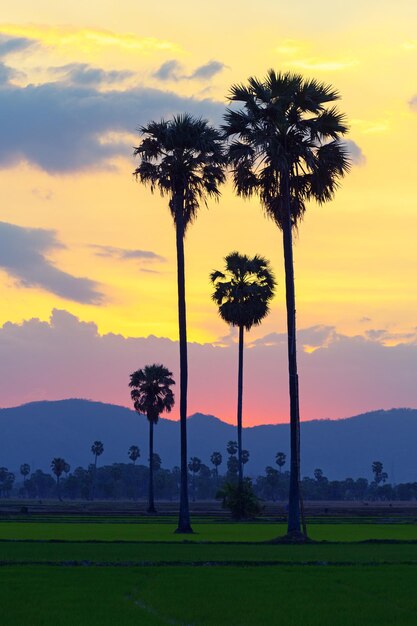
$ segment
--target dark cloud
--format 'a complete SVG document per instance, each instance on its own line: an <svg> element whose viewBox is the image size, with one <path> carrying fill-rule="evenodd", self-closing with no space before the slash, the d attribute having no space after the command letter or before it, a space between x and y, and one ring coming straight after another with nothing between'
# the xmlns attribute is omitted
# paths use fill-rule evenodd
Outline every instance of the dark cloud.
<svg viewBox="0 0 417 626"><path fill-rule="evenodd" d="M352 140L345 140L344 142L346 146L350 156L352 163L359 166L366 164L366 158L362 151L362 150L358 144Z"/></svg>
<svg viewBox="0 0 417 626"><path fill-rule="evenodd" d="M101 304L103 296L98 289L97 283L87 278L76 277L58 269L45 255L54 250L65 247L57 240L55 231L41 229L25 228L8 223L0 222L0 267L17 280L19 285L23 287L35 287L43 289L65 299L87 304Z"/></svg>
<svg viewBox="0 0 417 626"><path fill-rule="evenodd" d="M226 67L224 63L214 60L208 62L198 67L189 75L182 73L182 65L177 60L173 59L163 63L156 72L154 72L153 77L163 81L174 80L172 81L187 80L209 80L224 69Z"/></svg>
<svg viewBox="0 0 417 626"><path fill-rule="evenodd" d="M153 261L166 262L165 258L151 251L135 249L125 249L111 246L95 245L90 246L97 251L94 253L98 256L112 258L117 258L123 260L132 260Z"/></svg>
<svg viewBox="0 0 417 626"><path fill-rule="evenodd" d="M36 41L26 38L22 37L18 37L8 36L4 34L0 34L0 57L4 57L11 53L18 52L27 48L31 46L35 45Z"/></svg>
<svg viewBox="0 0 417 626"><path fill-rule="evenodd" d="M132 77L136 73L126 70L119 71L115 70L108 71L82 63L74 63L57 67L49 68L52 73L61 76L65 82L72 84L88 86L104 84L112 84L117 83Z"/></svg>
<svg viewBox="0 0 417 626"><path fill-rule="evenodd" d="M174 60L169 60L163 63L156 72L153 73L153 77L157 79L162 81L173 80L178 81L181 77L179 74L182 66L179 62L173 59Z"/></svg>
<svg viewBox="0 0 417 626"><path fill-rule="evenodd" d="M9 82L11 78L15 77L17 73L17 72L0 61L0 86Z"/></svg>
<svg viewBox="0 0 417 626"><path fill-rule="evenodd" d="M214 60L207 63L196 68L189 78L192 79L210 79L214 76L222 71L226 67L224 63Z"/></svg>
<svg viewBox="0 0 417 626"><path fill-rule="evenodd" d="M361 318L360 317L359 322L363 323L367 323L372 321L372 319L368 317L365 316Z"/></svg>
<svg viewBox="0 0 417 626"><path fill-rule="evenodd" d="M10 85L1 87L0 108L0 166L9 166L25 160L51 173L77 171L105 167L111 158L121 155L128 157L132 152L131 141L124 140L103 143L102 138L107 133L119 133L133 132L141 125L151 120L186 111L192 114L207 117L216 124L220 121L224 108L222 104L208 99L198 100L155 89L139 88L125 90L101 92L91 87L72 86L61 83L48 83L40 85L29 85L23 88Z"/></svg>
<svg viewBox="0 0 417 626"><path fill-rule="evenodd" d="M412 97L409 102L409 105L412 110L417 112L417 95L416 95Z"/></svg>

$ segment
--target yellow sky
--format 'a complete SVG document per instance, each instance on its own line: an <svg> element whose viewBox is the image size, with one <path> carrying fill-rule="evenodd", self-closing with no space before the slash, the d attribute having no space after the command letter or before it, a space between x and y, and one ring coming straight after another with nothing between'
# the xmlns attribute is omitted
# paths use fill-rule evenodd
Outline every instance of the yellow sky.
<svg viewBox="0 0 417 626"><path fill-rule="evenodd" d="M415 186L417 113L408 104L417 91L417 40L415 28L417 13L414 2L352 2L347 10L344 2L288 3L271 1L215 3L161 2L156 5L134 1L74 3L23 0L3 7L0 34L35 39L37 46L7 56L7 64L22 72L11 80L18 87L61 80L50 68L77 63L104 69L133 72L118 83L100 85L97 90L127 90L140 86L223 102L231 83L245 80L251 74L263 75L268 68L298 71L335 85L341 92L340 108L347 114L351 127L350 136L365 157L345 180L334 201L322 207L312 205L300 230L295 249L298 317L300 327L318 324L335 325L339 331L354 335L370 328L406 332L416 326L417 232L417 194ZM134 164L128 148L125 155L108 160L107 166L80 172L50 173L29 162L3 165L0 175L0 220L23 227L53 229L66 248L49 251L48 256L58 268L72 275L97 281L108 302L102 305L80 304L35 287L17 287L9 273L0 270L0 323L38 317L47 320L53 307L64 308L83 319L96 321L100 331L133 336L177 336L174 231L166 202L135 182L131 174ZM188 231L186 244L189 339L200 342L213 341L228 332L210 300L209 271L222 266L222 257L235 248L244 253L260 253L271 259L279 284L271 315L253 337L284 330L284 283L280 232L263 215L255 199L248 203L234 197L231 185L225 186L220 202L201 209L197 222ZM166 61L175 59L184 77L209 61L218 60L226 66L209 80L158 80L151 75ZM153 251L167 260L150 263L96 257L92 245Z"/></svg>

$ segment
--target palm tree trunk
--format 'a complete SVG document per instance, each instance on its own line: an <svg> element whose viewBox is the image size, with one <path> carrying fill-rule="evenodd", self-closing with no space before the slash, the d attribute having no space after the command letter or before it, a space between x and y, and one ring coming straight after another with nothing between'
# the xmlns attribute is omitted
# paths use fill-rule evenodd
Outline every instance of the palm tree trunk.
<svg viewBox="0 0 417 626"><path fill-rule="evenodd" d="M60 480L60 476L57 475L57 490L58 500L61 501L61 497Z"/></svg>
<svg viewBox="0 0 417 626"><path fill-rule="evenodd" d="M243 479L242 448L242 409L243 387L243 359L244 337L244 329L243 325L239 325L239 345L238 368L238 391L237 414L237 425L238 447L238 464L239 468L238 471L239 489L242 489Z"/></svg>
<svg viewBox="0 0 417 626"><path fill-rule="evenodd" d="M153 433L154 423L151 418L149 421L149 467L148 504L148 513L156 513L154 502L154 490L153 467Z"/></svg>
<svg viewBox="0 0 417 626"><path fill-rule="evenodd" d="M176 211L176 235L178 302L179 336L180 360L180 430L181 462L180 501L178 527L176 533L193 533L190 522L189 507L188 484L187 451L187 395L188 373L186 322L185 279L184 244L184 228L182 214L182 207Z"/></svg>
<svg viewBox="0 0 417 626"><path fill-rule="evenodd" d="M293 536L301 535L300 514L300 433L298 380L296 346L296 316L292 234L292 224L290 210L290 201L288 176L284 175L282 178L284 199L286 204L283 223L283 240L285 271L287 322L288 349L289 388L290 402L290 474L289 497L288 526L288 534Z"/></svg>

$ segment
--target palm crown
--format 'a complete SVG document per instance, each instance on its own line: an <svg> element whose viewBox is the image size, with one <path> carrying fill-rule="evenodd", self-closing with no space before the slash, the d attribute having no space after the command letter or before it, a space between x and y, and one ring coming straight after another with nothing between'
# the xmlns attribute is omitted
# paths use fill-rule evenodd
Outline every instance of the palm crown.
<svg viewBox="0 0 417 626"><path fill-rule="evenodd" d="M150 185L152 191L158 188L161 194L170 196L169 206L174 220L176 223L181 215L184 228L194 220L200 201L206 202L208 196L219 197L219 185L225 181L224 167L226 162L221 134L203 119L195 118L188 114L181 114L168 121L152 122L140 128L140 132L144 137L140 146L135 148L134 155L139 156L141 162L134 173L141 182Z"/></svg>
<svg viewBox="0 0 417 626"><path fill-rule="evenodd" d="M104 447L102 442L100 441L94 441L94 442L91 447L91 452L96 456L100 456L104 451Z"/></svg>
<svg viewBox="0 0 417 626"><path fill-rule="evenodd" d="M229 158L236 190L239 195L250 196L257 191L267 213L282 227L284 217L286 196L290 195L291 219L295 226L305 213L305 202L310 196L321 202L331 199L341 177L348 171L350 163L346 146L340 138L348 131L344 115L333 105L327 106L339 98L338 92L331 87L315 80L308 80L297 74L277 73L270 69L264 81L251 77L246 85L234 85L229 96L230 101L242 103L243 109L229 108L225 115L226 124L221 127L226 137L234 137L229 147Z"/></svg>
<svg viewBox="0 0 417 626"><path fill-rule="evenodd" d="M213 271L210 276L211 282L216 286L212 297L218 306L220 316L227 322L235 326L242 326L249 330L254 325L259 324L269 311L269 301L274 294L275 280L268 261L262 257L257 255L252 258L233 252L225 257L226 265L225 272Z"/></svg>
<svg viewBox="0 0 417 626"><path fill-rule="evenodd" d="M170 371L162 365L154 364L146 366L132 373L130 377L131 397L133 401L135 410L138 412L146 414L149 420L156 423L160 414L165 411L169 413L174 405L174 395L170 387L175 384Z"/></svg>

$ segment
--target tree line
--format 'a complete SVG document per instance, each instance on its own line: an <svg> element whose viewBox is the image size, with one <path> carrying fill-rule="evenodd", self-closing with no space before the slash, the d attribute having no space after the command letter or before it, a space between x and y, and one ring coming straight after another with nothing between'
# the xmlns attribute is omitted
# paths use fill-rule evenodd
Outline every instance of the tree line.
<svg viewBox="0 0 417 626"><path fill-rule="evenodd" d="M138 464L141 454L138 445L131 445L126 454L131 463L115 463L98 467L97 461L104 451L103 443L96 440L90 448L95 460L86 468L78 467L72 472L70 466L63 458L55 457L51 463L51 475L39 469L31 473L30 465L24 462L20 467L21 482L16 481L16 476L5 467L0 467L0 496L5 498L16 497L36 499L103 500L144 500L149 502L149 488L150 478L149 465ZM415 500L417 496L417 482L402 483L395 485L390 484L382 462L374 461L370 467L373 475L372 481L362 477L356 479L332 480L325 476L321 468L316 468L311 477L303 477L301 484L306 500L344 500L348 501L369 500ZM207 464L197 457L191 457L188 462L189 496L193 501L221 499L226 485L237 484L239 476L238 445L236 441L229 441L226 446L227 458L220 451L213 451ZM273 465L266 466L264 474L251 478L254 495L261 501L287 502L290 474L285 468L287 454L277 451ZM152 465L154 484L154 508L156 500L178 501L180 492L180 469L177 465L171 469L163 468L160 455L153 452ZM250 459L249 450L242 450L243 468Z"/></svg>

